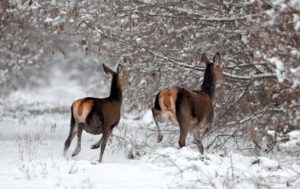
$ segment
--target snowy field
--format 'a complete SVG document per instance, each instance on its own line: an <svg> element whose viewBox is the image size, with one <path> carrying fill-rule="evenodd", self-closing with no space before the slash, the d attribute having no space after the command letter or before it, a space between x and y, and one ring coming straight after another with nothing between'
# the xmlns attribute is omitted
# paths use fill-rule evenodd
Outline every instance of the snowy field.
<svg viewBox="0 0 300 189"><path fill-rule="evenodd" d="M291 140L281 145L281 151L276 151L264 156L245 156L237 152L222 153L210 150L203 156L199 154L194 144L188 141L188 147L179 150L176 139L167 143L168 135L165 131L163 143L157 144L154 131L155 127L149 110L140 120L133 115L125 115L113 132L113 136L110 140L107 147L101 164L91 164L99 158L99 150L93 150L89 147L98 140L100 136L94 136L83 132L81 153L72 159L71 154L75 147L76 136L69 149L67 158L62 157L64 143L69 131L69 123L70 119L69 106L74 99L89 95L84 92L84 87L69 78L69 76L55 69L50 73L51 79L49 85L38 88L17 90L5 98L0 100L0 178L1 188L68 188L77 189L99 188L103 189L110 188L132 189L137 188L278 188L300 188L300 132L296 131L290 134ZM178 129L171 127L167 128L177 135ZM128 154L136 158L129 160Z"/></svg>

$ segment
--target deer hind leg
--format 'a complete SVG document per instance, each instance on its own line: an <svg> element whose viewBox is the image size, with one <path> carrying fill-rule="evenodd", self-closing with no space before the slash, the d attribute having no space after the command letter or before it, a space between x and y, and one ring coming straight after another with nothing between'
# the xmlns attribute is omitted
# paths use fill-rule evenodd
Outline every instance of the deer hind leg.
<svg viewBox="0 0 300 189"><path fill-rule="evenodd" d="M69 135L65 142L64 147L63 157L64 156L66 156L66 153L73 139L77 132L78 128L77 122L76 124L73 118L71 118L70 128Z"/></svg>
<svg viewBox="0 0 300 189"><path fill-rule="evenodd" d="M79 123L78 127L77 136L77 145L73 153L72 152L72 156L76 156L81 150L81 138L83 126L82 124L84 123Z"/></svg>
<svg viewBox="0 0 300 189"><path fill-rule="evenodd" d="M180 135L178 145L179 143L180 148L181 148L185 146L186 146L186 139L188 131L187 128L182 125L180 125Z"/></svg>
<svg viewBox="0 0 300 189"><path fill-rule="evenodd" d="M157 141L158 143L162 141L163 137L163 136L161 132L159 122L161 122L161 113L160 111L155 109L156 108L152 108L152 112L156 127L156 131Z"/></svg>
<svg viewBox="0 0 300 189"><path fill-rule="evenodd" d="M101 140L101 145L100 156L98 162L101 163L102 161L102 159L106 145L108 139L112 132L112 129L107 130L109 131L104 132L102 137Z"/></svg>
<svg viewBox="0 0 300 189"><path fill-rule="evenodd" d="M181 149L183 147L186 145L186 139L188 132L190 121L187 121L190 119L185 115L187 114L182 114L179 110L177 113L178 123L180 130L179 142L178 143Z"/></svg>

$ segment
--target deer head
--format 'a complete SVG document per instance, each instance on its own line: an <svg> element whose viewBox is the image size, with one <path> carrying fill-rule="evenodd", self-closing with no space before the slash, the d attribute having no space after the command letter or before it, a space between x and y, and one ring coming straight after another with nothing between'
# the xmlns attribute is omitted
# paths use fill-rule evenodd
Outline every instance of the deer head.
<svg viewBox="0 0 300 189"><path fill-rule="evenodd" d="M205 66L210 66L210 68L216 79L216 81L221 82L219 83L224 83L226 79L223 73L223 71L224 65L220 63L220 56L218 51L213 58L213 62L211 63L208 59L205 53L202 54L201 58L201 62L205 64L207 65Z"/></svg>
<svg viewBox="0 0 300 189"><path fill-rule="evenodd" d="M112 71L111 69L104 64L103 63L103 68L106 74L111 78L115 78L120 83L122 87L125 87L129 85L129 83L128 79L125 75L124 72L123 67L120 63L117 68L117 72Z"/></svg>

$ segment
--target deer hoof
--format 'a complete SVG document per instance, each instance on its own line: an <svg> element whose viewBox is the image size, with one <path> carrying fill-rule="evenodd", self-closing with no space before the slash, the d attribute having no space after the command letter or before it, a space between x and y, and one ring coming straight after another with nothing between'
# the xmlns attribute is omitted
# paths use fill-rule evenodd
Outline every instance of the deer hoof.
<svg viewBox="0 0 300 189"><path fill-rule="evenodd" d="M92 161L91 162L92 165L95 165L99 162L94 160Z"/></svg>
<svg viewBox="0 0 300 189"><path fill-rule="evenodd" d="M200 154L203 155L204 153L204 149L202 143L200 146L198 143L198 149Z"/></svg>
<svg viewBox="0 0 300 189"><path fill-rule="evenodd" d="M100 147L101 146L97 144L93 144L93 146L92 144L90 148L92 149L96 149Z"/></svg>
<svg viewBox="0 0 300 189"><path fill-rule="evenodd" d="M158 135L157 138L157 143L160 143L162 141L163 137L163 135Z"/></svg>
<svg viewBox="0 0 300 189"><path fill-rule="evenodd" d="M80 152L76 150L72 153L72 157L76 156L76 155Z"/></svg>

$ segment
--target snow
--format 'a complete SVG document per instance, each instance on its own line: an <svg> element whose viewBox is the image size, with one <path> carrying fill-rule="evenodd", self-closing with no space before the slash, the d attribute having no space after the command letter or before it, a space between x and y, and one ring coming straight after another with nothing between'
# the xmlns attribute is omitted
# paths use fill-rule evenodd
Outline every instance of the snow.
<svg viewBox="0 0 300 189"><path fill-rule="evenodd" d="M295 139L300 138L300 131L298 130L294 130L296 131L293 131L288 134L290 137L290 138Z"/></svg>
<svg viewBox="0 0 300 189"><path fill-rule="evenodd" d="M300 85L300 66L296 67L298 68L290 68L291 73L294 75L295 79L293 81L293 86L291 86L295 88Z"/></svg>
<svg viewBox="0 0 300 189"><path fill-rule="evenodd" d="M123 117L119 124L114 130L112 138L109 142L101 164L92 164L99 156L99 151L88 148L101 137L83 133L81 152L75 157L69 157L76 144L76 138L72 143L66 158L62 157L63 144L68 134L70 117L69 106L73 100L85 96L84 87L75 81L70 79L69 75L55 67L49 70L50 81L47 85L30 89L19 89L0 101L1 118L0 123L0 178L1 188L72 188L99 188L103 189L118 188L126 189L141 188L289 188L300 188L300 163L297 156L286 156L279 153L271 156L245 156L236 152L229 152L225 154L220 154L215 151L209 151L204 155L200 155L194 144L188 142L188 146L181 149L176 144L156 143L155 132L155 126L152 119L151 111L146 111L142 117L137 119L134 115ZM299 149L300 137L300 131L295 131L289 134L291 139L281 147L286 150ZM145 143L141 157L131 161L127 157L129 148L135 145L141 147ZM117 140L119 136L134 142L122 149ZM178 129L171 126L176 134Z"/></svg>
<svg viewBox="0 0 300 189"><path fill-rule="evenodd" d="M299 10L300 8L300 1L298 0L290 0L288 3L290 7L293 7Z"/></svg>
<svg viewBox="0 0 300 189"><path fill-rule="evenodd" d="M48 24L52 24L54 26L58 25L63 22L64 22L64 18L60 17L62 16L58 16L54 18L47 17L44 21L44 22Z"/></svg>
<svg viewBox="0 0 300 189"><path fill-rule="evenodd" d="M24 179L29 181L22 186L25 188L33 186L37 188L52 188L56 187L61 188L138 188L136 187L145 188L155 188L158 183L166 183L167 180L164 180L164 170L156 167L154 165L141 163L137 164L133 161L124 163L108 162L102 164L92 165L89 161L83 160L73 161L75 160L67 161L61 158L54 159L45 159L29 163L24 165L23 164L17 165L29 170L30 176L28 179L22 174L16 175L17 182L11 179L12 187L18 186L23 183ZM49 184L43 187L45 180L47 180ZM146 169L148 173L144 175Z"/></svg>
<svg viewBox="0 0 300 189"><path fill-rule="evenodd" d="M284 67L284 65L282 61L277 57L273 57L269 59L270 62L276 66L276 70L275 70L277 77L279 81L279 82L283 82L286 76L284 70L285 72Z"/></svg>
<svg viewBox="0 0 300 189"><path fill-rule="evenodd" d="M297 30L295 31L300 30L300 16L295 14L293 14L293 17L294 29Z"/></svg>
<svg viewBox="0 0 300 189"><path fill-rule="evenodd" d="M289 133L288 132L289 139L286 143L282 144L281 143L281 147L285 147L283 148L287 151L293 151L294 149L298 149L297 148L300 144L300 131L298 130L294 130L296 131L293 131Z"/></svg>

